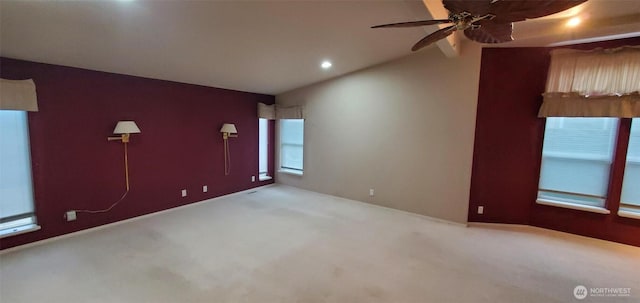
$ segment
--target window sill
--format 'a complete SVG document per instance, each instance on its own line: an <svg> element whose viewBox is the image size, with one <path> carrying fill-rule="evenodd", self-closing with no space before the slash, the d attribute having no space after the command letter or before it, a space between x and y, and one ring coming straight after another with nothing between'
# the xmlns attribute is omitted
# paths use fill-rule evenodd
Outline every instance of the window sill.
<svg viewBox="0 0 640 303"><path fill-rule="evenodd" d="M635 219L639 219L640 221L640 214L639 212L635 212L623 210L619 210L618 212L618 216L628 218Z"/></svg>
<svg viewBox="0 0 640 303"><path fill-rule="evenodd" d="M259 176L259 181L265 181L270 180L273 178L270 176Z"/></svg>
<svg viewBox="0 0 640 303"><path fill-rule="evenodd" d="M571 203L542 199L537 199L536 202L538 204L559 207L564 208L584 211L603 214L610 214L610 210L600 207Z"/></svg>
<svg viewBox="0 0 640 303"><path fill-rule="evenodd" d="M294 170L290 169L280 168L278 171L278 172L287 174L299 176L303 176L303 171L299 170Z"/></svg>
<svg viewBox="0 0 640 303"><path fill-rule="evenodd" d="M35 231L39 230L42 228L38 225L34 224L28 224L30 225L25 225L11 228L3 230L0 230L0 238L3 238L17 235Z"/></svg>

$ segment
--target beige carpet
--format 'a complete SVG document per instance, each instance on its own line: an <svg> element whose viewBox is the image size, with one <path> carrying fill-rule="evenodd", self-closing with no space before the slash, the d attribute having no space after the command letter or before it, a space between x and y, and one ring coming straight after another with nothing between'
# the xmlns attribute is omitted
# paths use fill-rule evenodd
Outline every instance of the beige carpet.
<svg viewBox="0 0 640 303"><path fill-rule="evenodd" d="M529 227L467 227L439 222L415 215L362 203L278 185L219 199L96 231L0 255L0 302L362 302L574 302L573 290L576 285L591 287L631 287L631 297L588 297L580 302L640 302L640 248Z"/></svg>

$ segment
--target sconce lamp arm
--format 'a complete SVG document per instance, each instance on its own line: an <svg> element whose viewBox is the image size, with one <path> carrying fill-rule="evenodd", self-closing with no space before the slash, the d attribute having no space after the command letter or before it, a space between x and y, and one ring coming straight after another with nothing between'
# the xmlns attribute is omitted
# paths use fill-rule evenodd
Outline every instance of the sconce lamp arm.
<svg viewBox="0 0 640 303"><path fill-rule="evenodd" d="M109 142L110 141L122 141L123 143L127 143L129 142L130 134L126 133L125 133L118 136L111 136L107 138Z"/></svg>

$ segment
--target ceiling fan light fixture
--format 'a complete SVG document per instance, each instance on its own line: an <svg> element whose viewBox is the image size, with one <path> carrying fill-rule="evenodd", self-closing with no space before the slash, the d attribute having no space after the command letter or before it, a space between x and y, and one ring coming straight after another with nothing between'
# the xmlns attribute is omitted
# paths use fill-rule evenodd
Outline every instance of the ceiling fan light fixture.
<svg viewBox="0 0 640 303"><path fill-rule="evenodd" d="M566 24L567 27L574 27L578 26L581 22L581 18L576 16L568 20Z"/></svg>

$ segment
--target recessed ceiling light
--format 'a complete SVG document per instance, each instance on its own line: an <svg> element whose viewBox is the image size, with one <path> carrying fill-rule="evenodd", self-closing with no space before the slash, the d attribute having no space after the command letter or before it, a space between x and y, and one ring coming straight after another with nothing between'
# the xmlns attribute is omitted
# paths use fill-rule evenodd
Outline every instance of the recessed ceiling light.
<svg viewBox="0 0 640 303"><path fill-rule="evenodd" d="M324 69L329 69L332 65L333 64L329 61L326 60L321 63L321 67Z"/></svg>
<svg viewBox="0 0 640 303"><path fill-rule="evenodd" d="M578 17L572 17L574 18L569 19L566 24L569 27L574 27L578 26L581 22L581 19Z"/></svg>

